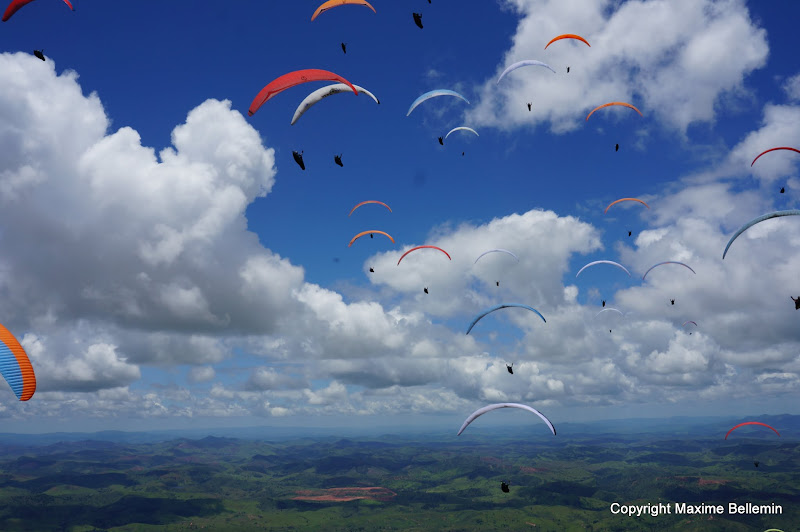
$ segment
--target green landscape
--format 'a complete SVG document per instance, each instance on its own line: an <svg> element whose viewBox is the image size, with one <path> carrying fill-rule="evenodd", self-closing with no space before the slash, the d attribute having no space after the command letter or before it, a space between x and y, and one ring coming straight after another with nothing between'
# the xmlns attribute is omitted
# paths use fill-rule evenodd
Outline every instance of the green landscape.
<svg viewBox="0 0 800 532"><path fill-rule="evenodd" d="M602 432L600 423L580 434L578 424L554 437L537 426L473 427L459 438L443 432L344 438L333 436L282 438L225 437L171 438L121 433L83 435L42 436L0 435L0 531L18 531L287 530L305 531L396 530L488 531L493 530L581 531L644 530L731 531L798 530L790 524L800 523L800 447L797 440L753 430L737 435L737 440L695 435L697 423L673 421L668 426L672 433L650 429ZM672 504L673 514L629 516L609 510L614 501L621 505ZM727 515L728 502L781 505L782 515ZM725 505L724 515L674 515L675 503ZM781 416L783 425L798 423L797 416ZM501 490L501 481L509 485L508 494Z"/></svg>

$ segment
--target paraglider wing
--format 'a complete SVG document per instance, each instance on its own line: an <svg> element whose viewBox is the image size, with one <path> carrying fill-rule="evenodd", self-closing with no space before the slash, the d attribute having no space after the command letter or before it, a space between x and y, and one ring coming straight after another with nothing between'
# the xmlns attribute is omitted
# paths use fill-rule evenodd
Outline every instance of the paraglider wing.
<svg viewBox="0 0 800 532"><path fill-rule="evenodd" d="M689 323L691 323L697 326L697 323L695 321L689 320L682 324L682 327L686 326Z"/></svg>
<svg viewBox="0 0 800 532"><path fill-rule="evenodd" d="M649 206L643 201L636 198L623 198L616 200L609 204L606 208L603 214L607 213L611 206L624 201L633 201L641 203L643 205L649 209Z"/></svg>
<svg viewBox="0 0 800 532"><path fill-rule="evenodd" d="M408 117L414 109L420 104L425 101L431 98L441 96L453 96L459 98L464 101L468 104L470 103L465 97L458 93L454 91L445 89L437 89L425 93L418 97L411 105L407 113Z"/></svg>
<svg viewBox="0 0 800 532"><path fill-rule="evenodd" d="M314 105L326 97L343 92L346 92L352 89L347 85L342 83L338 83L323 87L309 94L298 106L292 118L291 125L294 125L300 117ZM381 102L369 91L357 85L353 85L357 92L369 95L378 105Z"/></svg>
<svg viewBox="0 0 800 532"><path fill-rule="evenodd" d="M465 421L456 435L460 435L470 423L480 416L490 411L502 408L518 408L529 411L539 416L547 425L555 436L556 434L556 430L550 421L541 413L537 410L527 405L515 403L499 403L495 404L491 404L481 408L472 413Z"/></svg>
<svg viewBox="0 0 800 532"><path fill-rule="evenodd" d="M596 318L601 314L607 311L614 311L618 313L622 316L624 317L624 314L620 311L617 309L609 307L610 308L605 308L596 314L595 318Z"/></svg>
<svg viewBox="0 0 800 532"><path fill-rule="evenodd" d="M485 310L472 320L466 332L467 336L468 335L477 322L484 317L490 313L503 308L515 307L524 308L536 313L546 324L546 320L542 314L537 310L532 307L527 305L510 303L511 304L501 304L491 308Z"/></svg>
<svg viewBox="0 0 800 532"><path fill-rule="evenodd" d="M0 323L0 372L20 401L27 401L32 397L36 388L36 378L30 361L26 353L15 337Z"/></svg>
<svg viewBox="0 0 800 532"><path fill-rule="evenodd" d="M773 431L780 437L780 433L776 429L767 424L760 422L751 421L747 422L744 422L737 425L730 429L724 438L727 439L731 432L732 432L738 428L747 425L758 425L763 426L769 428Z"/></svg>
<svg viewBox="0 0 800 532"><path fill-rule="evenodd" d="M502 252L510 255L516 259L518 261L519 261L518 257L515 254L508 250L504 249L501 249L497 248L499 249L494 249L484 252L476 258L474 264L478 262L479 259L486 255L490 253L497 252Z"/></svg>
<svg viewBox="0 0 800 532"><path fill-rule="evenodd" d="M368 234L372 235L374 233L382 234L390 239L392 243L396 243L392 236L385 232L376 230L367 230L369 231L364 231L354 236L349 243L348 246L349 247L359 238Z"/></svg>
<svg viewBox="0 0 800 532"><path fill-rule="evenodd" d="M473 129L465 126L461 126L459 127L454 128L447 133L444 138L446 140L449 136L451 134L456 131L462 130L471 132L475 134L476 136L480 135Z"/></svg>
<svg viewBox="0 0 800 532"><path fill-rule="evenodd" d="M9 5L3 15L2 20L4 22L11 18L18 10L33 0L13 0ZM69 0L63 0L66 5L72 10L74 11L74 7Z"/></svg>
<svg viewBox="0 0 800 532"><path fill-rule="evenodd" d="M444 250L436 246L428 245L420 245L422 246L417 246L410 249L403 254L398 261L397 265L399 265L403 258L410 253L416 250L426 248L430 248L438 250L445 254L449 260L453 260L452 259L449 254Z"/></svg>
<svg viewBox="0 0 800 532"><path fill-rule="evenodd" d="M654 265L646 271L642 278L642 280L644 280L646 276L650 271L659 266L667 264L674 264L681 265L687 268L691 271L696 274L696 273L691 267L684 263L675 261L665 261Z"/></svg>
<svg viewBox="0 0 800 532"><path fill-rule="evenodd" d="M600 260L598 261L594 261L587 264L580 269L576 275L576 279L580 274L581 272L590 267L599 264L608 264L616 266L626 272L630 276L631 276L630 272L626 268L620 264L616 262L608 260Z"/></svg>
<svg viewBox="0 0 800 532"><path fill-rule="evenodd" d="M751 220L742 226L731 238L727 244L723 254L723 261L733 241L745 231L749 228L756 224L769 219L779 217L796 215L800 215L800 210L794 209L792 210L776 211L762 215Z"/></svg>
<svg viewBox="0 0 800 532"><path fill-rule="evenodd" d="M604 108L610 106L624 106L630 108L634 110L641 116L643 116L641 112L634 106L628 103L624 102L610 102L599 106L594 109L586 116L586 122L592 114L599 109Z"/></svg>
<svg viewBox="0 0 800 532"><path fill-rule="evenodd" d="M515 63L506 68L501 74L495 84L499 84L501 80L504 76L512 71L525 66L541 66L550 69L554 73L556 73L554 69L550 66L540 61L536 60L524 60Z"/></svg>
<svg viewBox="0 0 800 532"><path fill-rule="evenodd" d="M380 201L374 200L367 200L359 203L352 208L348 216L352 215L353 212L358 208L366 204L377 204L381 205L385 207L392 213L392 209L386 204Z"/></svg>
<svg viewBox="0 0 800 532"><path fill-rule="evenodd" d="M556 41L568 38L578 40L584 43L591 48L591 45L582 37L578 35L574 34L564 34L556 37L551 40L545 47L545 50L551 44Z"/></svg>
<svg viewBox="0 0 800 532"><path fill-rule="evenodd" d="M318 15L335 7L343 5L359 5L367 7L371 9L375 14L376 12L373 6L369 4L366 0L328 0L319 6L315 11L311 18L313 22Z"/></svg>
<svg viewBox="0 0 800 532"><path fill-rule="evenodd" d="M346 84L358 96L358 90L348 81L339 75L329 71L317 69L305 69L295 71L282 75L269 83L256 95L249 108L248 115L251 116L267 101L277 94L287 89L306 82L315 81L335 81Z"/></svg>
<svg viewBox="0 0 800 532"><path fill-rule="evenodd" d="M776 147L764 151L757 156L756 156L754 160L752 161L751 166L752 167L755 162L763 155L770 152L778 150L788 150L800 153L800 150L790 147Z"/></svg>

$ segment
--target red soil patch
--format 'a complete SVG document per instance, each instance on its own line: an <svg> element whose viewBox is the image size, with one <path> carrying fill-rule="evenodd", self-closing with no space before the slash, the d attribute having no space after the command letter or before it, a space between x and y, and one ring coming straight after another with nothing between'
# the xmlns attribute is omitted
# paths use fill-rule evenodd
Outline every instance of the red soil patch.
<svg viewBox="0 0 800 532"><path fill-rule="evenodd" d="M699 478L698 482L700 486L701 485L723 485L728 482L730 481L728 480L715 480Z"/></svg>
<svg viewBox="0 0 800 532"><path fill-rule="evenodd" d="M343 502L361 499L371 499L381 501L388 501L395 497L396 493L384 487L348 487L346 488L336 488L313 490L299 490L295 492L299 495L293 498L293 500L319 501L326 502Z"/></svg>
<svg viewBox="0 0 800 532"><path fill-rule="evenodd" d="M548 470L546 469L540 468L528 467L522 466L524 467L520 467L520 471L524 473L533 473L544 472Z"/></svg>

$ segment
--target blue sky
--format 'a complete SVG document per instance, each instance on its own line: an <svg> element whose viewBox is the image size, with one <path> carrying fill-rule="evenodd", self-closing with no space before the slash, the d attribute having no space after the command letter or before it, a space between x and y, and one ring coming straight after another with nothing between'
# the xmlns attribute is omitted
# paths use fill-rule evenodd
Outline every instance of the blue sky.
<svg viewBox="0 0 800 532"><path fill-rule="evenodd" d="M35 0L0 26L4 34L0 65L0 320L21 340L37 372L38 392L23 405L7 390L0 411L7 431L79 430L271 424L367 426L402 411L420 423L453 422L455 432L466 414L488 402L524 402L558 421L695 414L746 415L795 413L800 391L800 316L788 296L800 296L800 224L793 218L767 221L739 238L723 262L724 244L741 224L760 213L798 207L800 157L790 152L769 153L750 168L754 155L774 146L800 146L800 73L793 25L800 13L797 2L528 0L471 2L371 2L377 13L360 6L339 6L310 21L317 2L253 2L220 9L219 2L75 3L74 13L58 0ZM284 73L304 68L328 69L373 92L381 101L345 93L326 98L290 126L291 116L305 96L329 82L309 83L285 90L248 118L248 106L262 87ZM546 324L524 309L505 309L484 318L468 337L463 332L479 310L504 302L532 305L548 319ZM457 90L471 102L445 97L427 100L406 118L408 107L421 93L438 88ZM541 59L556 70L525 66L496 81L507 65L522 59ZM583 264L600 259L619 261L633 277L603 264L574 277ZM416 251L396 266L402 252L417 244L442 246L454 260L431 250ZM640 279L649 266L666 259L688 263L697 273L667 265ZM588 111L608 101L628 101L640 109L604 108L585 121ZM378 235L347 244L356 232L386 230L397 243ZM592 46L572 40L544 44L559 33L580 33ZM441 147L436 138L463 124L480 134L454 133ZM602 211L618 197L640 197L651 209L630 201ZM347 216L356 202L384 200L393 210L368 204ZM500 253L474 258L492 247L512 250L520 261ZM304 151L305 172L292 161L292 150ZM596 315L603 301L625 313ZM680 325L688 319L699 323L691 335ZM416 28L411 13L421 12L424 29ZM43 47L46 63L30 54Z"/></svg>

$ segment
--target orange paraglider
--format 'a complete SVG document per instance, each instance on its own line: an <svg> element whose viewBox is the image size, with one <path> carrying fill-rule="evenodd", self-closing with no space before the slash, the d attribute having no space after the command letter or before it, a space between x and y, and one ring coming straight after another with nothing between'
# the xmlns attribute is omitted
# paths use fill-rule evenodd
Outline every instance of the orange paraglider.
<svg viewBox="0 0 800 532"><path fill-rule="evenodd" d="M367 7L371 9L375 14L377 10L365 0L328 0L319 6L315 11L311 18L313 22L318 15L335 7L345 5L359 5Z"/></svg>
<svg viewBox="0 0 800 532"><path fill-rule="evenodd" d="M16 396L22 401L28 401L33 395L36 388L36 378L30 361L25 351L10 331L0 324L0 371Z"/></svg>
<svg viewBox="0 0 800 532"><path fill-rule="evenodd" d="M643 201L636 198L623 198L616 200L609 204L606 208L603 214L607 213L610 207L618 203L625 201L633 201L638 202L642 204L649 209L649 206Z"/></svg>
<svg viewBox="0 0 800 532"><path fill-rule="evenodd" d="M370 230L368 231L364 231L358 234L353 237L348 245L349 248L353 243L359 238L368 234L375 234L373 233L381 234L389 238L393 244L395 241L392 236L385 232L376 230Z"/></svg>
<svg viewBox="0 0 800 532"><path fill-rule="evenodd" d="M556 37L551 40L545 47L545 50L551 44L559 40L569 38L578 40L584 43L591 48L591 45L582 37L578 35L574 34L564 34Z"/></svg>
<svg viewBox="0 0 800 532"><path fill-rule="evenodd" d="M428 248L439 250L447 256L449 260L453 260L452 259L449 254L444 250L436 246L428 245L423 245L421 246L417 246L410 249L403 254L398 261L398 266L405 256L414 251L419 249Z"/></svg>
<svg viewBox="0 0 800 532"><path fill-rule="evenodd" d="M641 116L643 116L641 112L634 106L628 103L624 102L610 102L599 106L594 109L586 116L586 122L592 114L596 111L602 108L610 106L624 106L630 108L634 110Z"/></svg>
<svg viewBox="0 0 800 532"><path fill-rule="evenodd" d="M353 212L358 208L366 204L377 204L381 205L385 207L392 213L392 209L385 203L380 201L374 200L367 200L359 203L353 207L348 216L352 215Z"/></svg>

